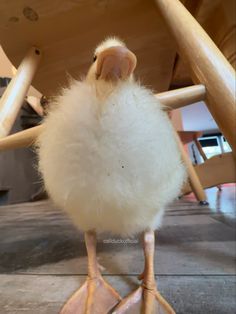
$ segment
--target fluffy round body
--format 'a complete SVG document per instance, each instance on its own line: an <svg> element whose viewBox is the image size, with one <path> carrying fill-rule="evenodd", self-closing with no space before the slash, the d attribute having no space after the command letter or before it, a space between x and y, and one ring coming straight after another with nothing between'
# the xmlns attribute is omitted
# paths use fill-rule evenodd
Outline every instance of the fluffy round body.
<svg viewBox="0 0 236 314"><path fill-rule="evenodd" d="M172 127L166 113L162 110L162 106L151 92L138 84L133 82L122 82L104 98L98 97L96 88L87 82L77 82L72 83L71 88L65 89L57 99L44 123L44 130L39 139L39 167L44 179L46 189L55 203L69 214L78 228L84 231L93 229L99 232L110 232L121 235L132 235L150 228L156 228L160 225L165 206L178 196L185 177L185 171L180 158Z"/></svg>

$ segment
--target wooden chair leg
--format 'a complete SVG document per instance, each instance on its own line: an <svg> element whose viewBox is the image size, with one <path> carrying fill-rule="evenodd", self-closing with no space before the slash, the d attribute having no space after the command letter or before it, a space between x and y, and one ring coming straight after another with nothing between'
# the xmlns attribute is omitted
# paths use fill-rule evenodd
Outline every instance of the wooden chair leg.
<svg viewBox="0 0 236 314"><path fill-rule="evenodd" d="M194 140L194 142L196 145L200 154L202 157L204 161L208 160L208 159L204 151L203 150L203 149L200 143L196 137ZM221 191L222 189L220 185L217 185L218 190Z"/></svg>
<svg viewBox="0 0 236 314"><path fill-rule="evenodd" d="M188 87L169 91L162 93L156 94L157 99L165 106L164 110L168 111L182 107L194 102L203 100L205 96L205 88L202 84ZM21 131L15 134L8 136L4 138L0 139L0 151L18 148L26 147L32 145L35 141L37 137L40 133L43 127L43 125L35 127L28 130Z"/></svg>
<svg viewBox="0 0 236 314"><path fill-rule="evenodd" d="M224 135L231 146L236 155L235 119L236 115L235 94L235 73L234 69L204 30L179 0L155 0L157 5L178 45L178 50L180 54L188 63L192 72L192 77L195 83L201 83L205 85L207 91L206 96L206 103L210 112Z"/></svg>
<svg viewBox="0 0 236 314"><path fill-rule="evenodd" d="M9 84L0 100L0 138L8 135L15 121L24 99L33 79L35 73L37 69L39 62L41 58L41 52L38 48L32 47L29 51L23 60L19 67L15 76Z"/></svg>
<svg viewBox="0 0 236 314"><path fill-rule="evenodd" d="M227 183L232 183L236 182L236 170L233 155L232 153L226 153L214 156L208 159L203 163L195 166L194 169L197 174L198 178L200 178L202 186L205 189L217 186ZM188 182L187 181L182 190L182 195L187 194L193 192Z"/></svg>
<svg viewBox="0 0 236 314"><path fill-rule="evenodd" d="M183 161L186 167L188 173L189 181L190 185L195 196L201 205L208 205L207 198L204 190L198 176L190 159L184 148L184 147L176 131L176 137Z"/></svg>
<svg viewBox="0 0 236 314"><path fill-rule="evenodd" d="M207 156L206 156L204 151L203 150L201 145L197 138L195 138L194 141L195 145L197 146L198 150L204 161L208 160L207 159Z"/></svg>
<svg viewBox="0 0 236 314"><path fill-rule="evenodd" d="M42 125L36 126L16 133L3 138L1 139L0 137L0 151L10 150L12 149L28 147L34 144L38 137L42 131L43 127L43 123Z"/></svg>

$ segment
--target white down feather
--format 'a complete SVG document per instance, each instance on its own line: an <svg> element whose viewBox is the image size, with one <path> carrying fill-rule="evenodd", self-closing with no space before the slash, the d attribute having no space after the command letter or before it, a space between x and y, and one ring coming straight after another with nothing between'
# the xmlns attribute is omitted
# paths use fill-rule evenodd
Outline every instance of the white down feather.
<svg viewBox="0 0 236 314"><path fill-rule="evenodd" d="M135 234L150 228L156 228L160 226L165 206L179 195L185 176L185 170L182 164L170 121L155 96L147 89L134 82L121 82L103 99L98 98L96 88L87 81L81 82L75 80L69 88L62 91L62 95L58 96L52 109L44 123L45 128L39 139L39 165L45 184L46 189L54 202L68 213L78 228L84 231L94 229L98 232L108 231L122 236Z"/></svg>

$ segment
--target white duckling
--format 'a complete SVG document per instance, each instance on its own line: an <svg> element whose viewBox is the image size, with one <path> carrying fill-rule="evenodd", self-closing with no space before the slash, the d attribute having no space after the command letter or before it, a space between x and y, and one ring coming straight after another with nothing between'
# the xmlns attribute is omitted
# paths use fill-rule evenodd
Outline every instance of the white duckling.
<svg viewBox="0 0 236 314"><path fill-rule="evenodd" d="M108 38L96 48L93 62L84 81L73 81L70 87L62 90L61 94L56 99L44 123L44 129L39 138L39 166L49 195L56 204L67 212L77 227L85 233L85 239L88 255L88 279L84 284L71 298L62 309L62 313L108 313L120 300L118 293L104 281L99 270L96 258L96 233L108 232L122 236L131 236L142 233L145 258L145 265L142 277L143 283L136 291L122 301L114 311L118 313L125 313L134 307L147 313L156 313L156 309L161 309L166 313L175 313L169 304L161 297L156 288L153 265L154 251L154 230L160 226L166 205L179 195L185 176L185 172L170 121L153 93L135 81L133 77L133 72L136 66L136 56L117 38Z"/></svg>

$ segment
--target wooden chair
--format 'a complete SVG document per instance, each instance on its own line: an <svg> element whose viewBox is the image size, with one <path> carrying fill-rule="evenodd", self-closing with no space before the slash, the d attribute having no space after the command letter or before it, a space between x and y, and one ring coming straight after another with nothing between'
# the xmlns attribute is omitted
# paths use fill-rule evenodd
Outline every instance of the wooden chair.
<svg viewBox="0 0 236 314"><path fill-rule="evenodd" d="M204 188L217 185L223 183L236 181L235 172L235 156L236 152L235 129L236 106L235 97L235 72L233 68L224 56L198 23L178 0L174 1L168 0L156 0L156 3L164 18L172 34L176 41L180 55L184 58L191 70L193 82L202 83L206 88L206 96L205 101L209 110L232 148L234 154L225 154L211 158L202 165L198 166L196 171ZM191 173L190 178L195 176L190 164L183 151L184 159ZM198 191L202 190L196 179L196 186L198 186Z"/></svg>
<svg viewBox="0 0 236 314"><path fill-rule="evenodd" d="M203 132L197 131L178 131L178 134L181 140L184 145L187 144L191 143L191 142L195 143L196 147L197 148L199 153L203 160L204 161L208 160L208 159L201 145L201 144L198 139L199 138L202 136ZM217 187L219 191L221 191L221 187L219 184ZM196 161L196 165L198 164Z"/></svg>
<svg viewBox="0 0 236 314"><path fill-rule="evenodd" d="M124 15L124 21L130 25L136 25L135 29L121 26L115 18L107 18L113 31L125 34L129 33L130 37L136 38L135 34L146 36L147 40L152 41L155 34L157 43L151 46L157 49L162 64L165 68L170 60L170 52L159 48L165 27L162 22L161 14L172 35L176 42L180 56L187 62L191 70L193 80L197 85L176 90L157 94L158 98L166 105L167 110L179 108L197 101L204 100L209 110L232 148L233 153L226 154L208 159L205 163L194 168L178 137L179 146L188 171L190 182L184 189L184 194L192 188L198 200L204 204L206 200L204 188L227 182L235 182L234 162L236 153L235 128L236 107L235 102L235 71L221 52L199 24L179 0L155 0L159 13L155 11L150 3L146 2L136 8L138 14L133 14L129 6L131 2L124 4L118 4L118 10L111 5L110 12L112 16L118 18L120 10L126 8ZM0 150L9 149L31 145L43 127L43 125L13 135L9 135L21 105L29 87L32 83L45 95L52 95L59 85L65 84L67 69L71 70L72 74L85 67L87 60L80 60L76 54L81 50L81 58L84 58L85 50L92 46L92 40L107 33L106 21L100 24L100 28L93 32L88 28L87 33L83 31L85 24L98 22L96 10L92 10L86 20L74 2L69 9L65 2L64 6L57 7L55 2L52 12L43 12L47 2L39 1L38 10L42 12L41 16L32 7L24 7L21 1L13 1L7 8L0 4L0 11L4 12L3 17L0 21L0 41L6 53L14 65L19 66L17 72L0 101ZM156 69L156 76L164 72L156 67L156 49L147 50L146 46L142 49L144 56L143 68L147 68L150 72ZM148 12L148 23L137 23L143 11ZM12 5L15 13L23 12L21 17L13 16ZM139 47L137 40L133 39L134 50ZM167 38L166 43L167 47L172 45L171 39ZM159 85L160 89L167 88L167 79L164 85ZM17 27L20 18L26 19ZM76 32L76 27L80 28L80 32ZM63 13L67 9L67 14Z"/></svg>

